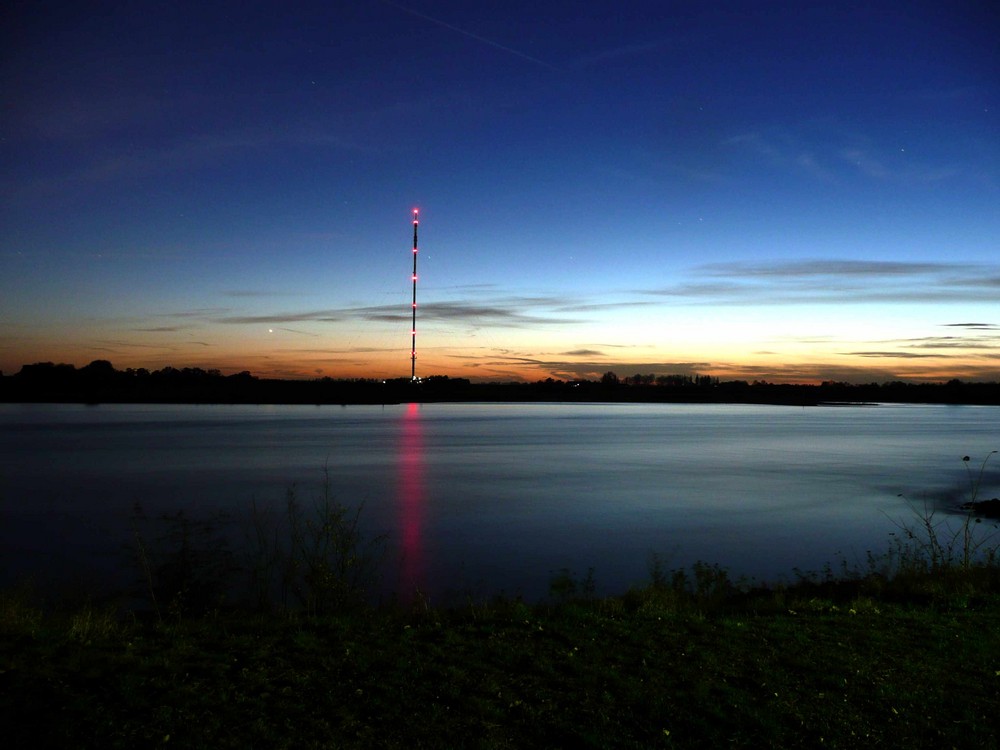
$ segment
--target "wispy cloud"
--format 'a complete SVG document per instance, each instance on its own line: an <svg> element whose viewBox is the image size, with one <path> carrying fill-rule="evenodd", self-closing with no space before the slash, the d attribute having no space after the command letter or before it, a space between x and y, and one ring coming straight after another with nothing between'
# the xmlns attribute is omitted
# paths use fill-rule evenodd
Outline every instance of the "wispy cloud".
<svg viewBox="0 0 1000 750"><path fill-rule="evenodd" d="M880 347L876 349L865 349L843 352L843 356L891 360L940 360L963 363L966 367L978 361L1000 358L1000 333L992 333L997 327L986 324L948 324L942 327L960 328L970 331L965 335L931 336L873 342L866 342Z"/></svg>
<svg viewBox="0 0 1000 750"><path fill-rule="evenodd" d="M152 175L188 171L281 146L308 146L339 149L357 153L370 152L372 148L352 125L315 125L303 123L276 128L266 124L165 140L146 144L142 148L122 147L112 150L96 148L76 165L61 172L54 170L42 176L36 175L19 179L9 176L0 183L3 193L23 198L42 196L59 191ZM358 113L358 119L367 114L376 119L378 114Z"/></svg>
<svg viewBox="0 0 1000 750"><path fill-rule="evenodd" d="M214 317L225 315L226 313L230 312L230 308L216 307L208 308L196 308L189 310L174 311L164 314L160 317L203 319L210 319Z"/></svg>
<svg viewBox="0 0 1000 750"><path fill-rule="evenodd" d="M636 374L678 374L682 375L711 374L723 380L736 380L799 383L838 381L862 383L901 380L916 382L940 382L943 376L947 378L956 377L969 380L996 380L996 365L988 361L981 364L932 357L898 358L891 351L882 356L873 350L866 359L874 363L870 366L833 361L805 363L786 362L771 364L751 364L743 362L716 361L674 362L652 361L594 361L576 362L542 358L521 362L521 371L527 365L539 372L539 376L558 377L565 380L582 379L594 380L609 371L625 376Z"/></svg>
<svg viewBox="0 0 1000 750"><path fill-rule="evenodd" d="M523 327L538 325L552 325L584 322L580 319L572 319L561 316L558 311L552 311L553 305L544 301L523 298L518 301L491 303L484 303L468 301L427 303L418 307L418 317L423 320L442 321L494 326ZM352 312L368 319L392 321L408 319L405 314L400 314L398 306L359 308Z"/></svg>
<svg viewBox="0 0 1000 750"><path fill-rule="evenodd" d="M534 362L540 373L551 373L551 376L566 380L597 380L607 372L614 372L621 376L627 376L639 373L644 374L670 374L691 375L703 373L712 368L712 363L705 362L640 361L636 362L618 361L578 361L541 358Z"/></svg>
<svg viewBox="0 0 1000 750"><path fill-rule="evenodd" d="M798 139L787 133L772 133L748 132L729 137L723 141L723 146L741 150L764 162L772 168L797 172L822 181L831 181L834 176L832 171L822 163L823 156L816 153L814 149L806 146Z"/></svg>
<svg viewBox="0 0 1000 750"><path fill-rule="evenodd" d="M949 341L937 340L932 339L924 342L905 345L908 347L916 349L950 349L973 350L983 350L1000 349L1000 343L995 343L971 341L966 339L957 339Z"/></svg>
<svg viewBox="0 0 1000 750"><path fill-rule="evenodd" d="M855 147L846 147L839 150L839 157L843 162L852 166L863 175L876 181L900 181L925 183L941 181L961 174L962 169L952 165L931 165L914 160L906 155L905 149L901 148L893 153L884 152L880 154L869 148Z"/></svg>
<svg viewBox="0 0 1000 750"><path fill-rule="evenodd" d="M628 301L596 302L565 304L558 308L560 312L606 312L614 310L652 306L654 302L647 300L632 300Z"/></svg>
<svg viewBox="0 0 1000 750"><path fill-rule="evenodd" d="M411 8L389 0L381 0L386 4L406 13L487 45L529 62L553 71L559 71L556 67L544 61L513 48L454 25L436 17L431 16Z"/></svg>
<svg viewBox="0 0 1000 750"><path fill-rule="evenodd" d="M744 305L818 304L827 303L855 304L877 302L886 303L995 301L1000 283L1000 266L939 263L883 261L851 261L818 259L813 260L754 263L740 262L707 264L693 269L693 280L658 289L645 290L646 294L687 304Z"/></svg>
<svg viewBox="0 0 1000 750"><path fill-rule="evenodd" d="M830 276L871 278L889 276L903 276L961 270L966 268L960 265L927 262L869 261L826 259L787 261L768 263L753 263L749 262L704 264L699 268L708 275L721 276L730 276L736 273L740 278L753 277L803 277Z"/></svg>
<svg viewBox="0 0 1000 750"><path fill-rule="evenodd" d="M87 165L61 175L41 177L17 186L19 194L37 195L52 191L144 175L173 171L216 161L238 151L255 148L274 139L264 134L248 132L232 132L199 136L165 145L147 147L140 150L123 150L95 158Z"/></svg>
<svg viewBox="0 0 1000 750"><path fill-rule="evenodd" d="M464 323L474 326L484 325L516 328L540 325L561 325L585 322L582 318L568 317L566 313L573 310L573 305L562 296L498 298L490 302L472 301L446 301L423 304L417 310L421 321L443 321L453 323ZM340 322L352 320L377 321L399 323L410 319L409 311L399 305L381 305L297 311L282 311L249 315L227 314L209 316L211 322L229 325L268 325L303 322Z"/></svg>
<svg viewBox="0 0 1000 750"><path fill-rule="evenodd" d="M1000 331L1000 325L988 323L952 323L948 324L943 324L947 327L954 327L965 328L975 330L995 330Z"/></svg>
<svg viewBox="0 0 1000 750"><path fill-rule="evenodd" d="M870 181L922 184L938 182L961 175L972 166L951 163L935 164L918 159L901 144L880 145L867 138L847 135L836 131L808 135L791 130L778 129L769 131L753 131L742 133L723 139L722 146L739 151L771 168L812 177L822 182L835 182L858 175Z"/></svg>
<svg viewBox="0 0 1000 750"><path fill-rule="evenodd" d="M450 358L462 360L463 366L479 373L472 378L477 380L508 379L520 380L528 372L534 372L536 380L551 377L569 381L574 380L598 380L607 372L611 371L623 376L639 373L646 374L697 374L706 372L713 365L708 362L665 362L661 361L631 362L623 360L563 359L562 357L588 356L588 350L560 353L557 358L550 355L525 353L502 349L495 349L484 352L453 354ZM605 356L600 352L589 352L590 356Z"/></svg>
<svg viewBox="0 0 1000 750"><path fill-rule="evenodd" d="M651 40L651 41L631 43L603 49L580 58L574 63L574 67L588 67L602 64L626 58L630 58L661 50L665 47L674 45L669 41L659 40Z"/></svg>
<svg viewBox="0 0 1000 750"><path fill-rule="evenodd" d="M182 342L151 343L126 340L115 340L95 339L86 347L95 352L100 351L114 354L136 350L153 350L161 352L181 352L192 346L207 348L214 347L212 343L206 341L186 339Z"/></svg>
<svg viewBox="0 0 1000 750"><path fill-rule="evenodd" d="M903 343L905 347L917 349L948 349L979 350L1000 349L1000 336L989 337L978 336L976 337L930 337L918 339Z"/></svg>
<svg viewBox="0 0 1000 750"><path fill-rule="evenodd" d="M910 359L939 358L950 356L942 354L919 354L910 352L890 351L854 351L843 353L848 356L855 356L869 358Z"/></svg>
<svg viewBox="0 0 1000 750"><path fill-rule="evenodd" d="M277 297L296 296L294 293L264 290L229 290L222 292L223 296L240 299L247 298L255 299L258 298L270 298Z"/></svg>
<svg viewBox="0 0 1000 750"><path fill-rule="evenodd" d="M299 335L313 337L319 337L320 334L312 332L284 327L280 327L276 329L280 331L294 334Z"/></svg>
<svg viewBox="0 0 1000 750"><path fill-rule="evenodd" d="M342 310L316 310L297 312L278 312L269 314L253 315L225 315L211 318L211 322L223 324L244 325L256 325L312 321L323 322L335 322L343 320L346 316Z"/></svg>
<svg viewBox="0 0 1000 750"><path fill-rule="evenodd" d="M867 176L879 180L888 178L891 175L889 169L877 158L858 148L845 148L840 151L840 155L844 161L855 166L861 172Z"/></svg>

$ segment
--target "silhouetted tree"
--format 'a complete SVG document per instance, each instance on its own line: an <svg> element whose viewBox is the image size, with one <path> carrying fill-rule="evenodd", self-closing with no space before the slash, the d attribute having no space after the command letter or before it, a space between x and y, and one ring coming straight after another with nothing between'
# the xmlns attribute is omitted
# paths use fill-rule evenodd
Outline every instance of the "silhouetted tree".
<svg viewBox="0 0 1000 750"><path fill-rule="evenodd" d="M656 377L652 374L646 375L640 374L636 374L626 379L626 384L635 386L652 385Z"/></svg>
<svg viewBox="0 0 1000 750"><path fill-rule="evenodd" d="M87 383L105 383L114 380L118 373L115 369L110 361L104 360L95 360L90 363L79 370L79 374Z"/></svg>
<svg viewBox="0 0 1000 750"><path fill-rule="evenodd" d="M656 379L657 385L671 387L683 387L692 385L693 382L691 376L678 374L661 375Z"/></svg>

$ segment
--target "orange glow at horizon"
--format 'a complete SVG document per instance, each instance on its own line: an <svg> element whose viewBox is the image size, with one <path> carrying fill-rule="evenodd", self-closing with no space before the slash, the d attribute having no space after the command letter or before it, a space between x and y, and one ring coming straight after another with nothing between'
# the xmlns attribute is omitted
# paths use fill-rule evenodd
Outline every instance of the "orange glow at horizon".
<svg viewBox="0 0 1000 750"><path fill-rule="evenodd" d="M587 347L550 340L523 340L511 337L489 340L489 346L455 347L444 344L439 332L424 330L421 357L423 377L438 375L463 378L476 382L534 382L551 378L557 380L597 380L610 371L622 378L637 375L701 374L728 380L763 380L776 383L816 384L828 380L862 383L894 381L943 382L952 379L996 381L1000 376L995 360L977 355L937 357L927 355L917 358L875 352L854 354L841 353L859 345L842 343L822 348L749 352L706 347L648 348L633 347L621 357L611 347ZM17 373L22 365L48 361L81 367L96 359L109 360L117 370L198 367L207 370L219 370L226 375L246 371L260 378L298 379L331 378L383 379L408 378L413 351L409 345L410 327L401 332L381 331L366 346L349 338L334 338L312 345L312 340L275 328L275 334L252 336L197 348L176 339L161 348L146 344L109 351L80 342L66 343L55 341L29 349L13 348L7 352L0 369L6 377ZM406 341L401 347L391 346L397 337ZM567 349L589 350L578 354Z"/></svg>

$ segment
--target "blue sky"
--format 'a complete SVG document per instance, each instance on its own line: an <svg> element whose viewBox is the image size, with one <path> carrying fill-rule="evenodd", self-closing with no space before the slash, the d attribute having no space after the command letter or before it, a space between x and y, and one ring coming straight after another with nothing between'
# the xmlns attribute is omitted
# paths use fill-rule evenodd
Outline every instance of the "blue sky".
<svg viewBox="0 0 1000 750"><path fill-rule="evenodd" d="M0 143L0 370L9 375L28 362L108 360L123 367L198 366L284 377L409 375L410 210L420 206L418 373L500 380L688 372L771 381L1000 379L1000 62L996 42L1000 12L989 2L464 2L359 0L321 3L14 3L6 10L2 33Z"/></svg>

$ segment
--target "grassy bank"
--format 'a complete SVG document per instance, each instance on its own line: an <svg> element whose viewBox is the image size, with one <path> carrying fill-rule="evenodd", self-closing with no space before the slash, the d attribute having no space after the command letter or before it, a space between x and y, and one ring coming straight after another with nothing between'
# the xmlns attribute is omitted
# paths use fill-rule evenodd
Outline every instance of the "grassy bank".
<svg viewBox="0 0 1000 750"><path fill-rule="evenodd" d="M196 618L142 620L88 605L42 614L26 592L6 592L0 600L0 722L7 747L202 747L206 748L415 747L997 747L1000 697L1000 573L993 567L933 571L907 578L810 582L772 591L740 592L719 576L700 589L663 580L613 599L577 598L563 586L561 601L532 605L517 601L496 601L443 610L423 606L360 608L339 615L259 614L217 611Z"/></svg>
<svg viewBox="0 0 1000 750"><path fill-rule="evenodd" d="M562 571L551 580L549 600L535 604L507 598L434 608L418 595L411 603L372 605L369 593L377 578L380 543L360 535L359 513L336 502L327 485L314 503L303 504L292 490L282 513L274 517L253 507L244 565L220 542L217 523L168 514L159 535L144 534L141 513L135 517L133 555L143 607L124 611L120 603L44 602L28 587L0 592L0 735L7 747L132 748L499 748L802 747L997 748L1000 744L1000 556L997 524L970 513L922 513L897 528L884 555L870 555L864 567L801 576L791 585L751 588L712 564L668 571L654 556L648 585L613 597L595 598L593 577ZM970 510L977 509L990 453L975 472L968 457ZM237 572L248 577L245 598L235 607L226 595Z"/></svg>

